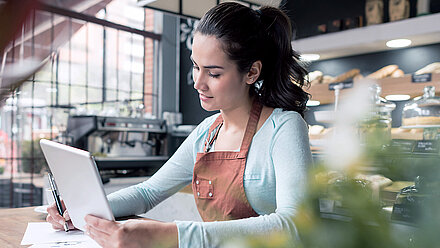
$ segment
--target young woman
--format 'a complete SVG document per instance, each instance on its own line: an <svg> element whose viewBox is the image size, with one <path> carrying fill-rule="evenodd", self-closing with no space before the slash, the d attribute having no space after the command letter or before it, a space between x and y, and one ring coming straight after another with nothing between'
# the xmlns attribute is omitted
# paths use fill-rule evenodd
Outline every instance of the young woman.
<svg viewBox="0 0 440 248"><path fill-rule="evenodd" d="M305 191L307 166L312 163L309 145L307 125L302 117L309 96L303 90L305 70L297 63L298 55L291 49L291 25L286 15L276 8L264 7L256 11L239 4L229 2L220 4L207 12L200 22L195 32L191 59L193 63L194 89L198 91L202 107L209 111L220 110L220 113L207 118L193 131L176 152L158 172L145 182L113 193L108 197L115 216L127 216L146 212L165 199L191 183L197 207L204 222L178 221L167 223L142 220L129 221L121 224L90 216L86 217L89 235L104 247L148 247L157 245L187 247L215 247L225 240L246 235L262 235L277 231L286 231L296 238L296 230L292 218ZM48 221L56 228L62 228L63 219L52 205L49 209Z"/></svg>

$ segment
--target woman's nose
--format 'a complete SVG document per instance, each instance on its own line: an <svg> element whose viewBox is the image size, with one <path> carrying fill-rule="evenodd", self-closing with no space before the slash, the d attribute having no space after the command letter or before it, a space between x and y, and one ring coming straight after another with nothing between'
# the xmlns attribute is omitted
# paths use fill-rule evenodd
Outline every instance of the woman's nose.
<svg viewBox="0 0 440 248"><path fill-rule="evenodd" d="M193 73L194 86L194 89L198 90L202 90L202 91L207 89L207 84L206 86L205 80L201 73L199 72L197 73Z"/></svg>

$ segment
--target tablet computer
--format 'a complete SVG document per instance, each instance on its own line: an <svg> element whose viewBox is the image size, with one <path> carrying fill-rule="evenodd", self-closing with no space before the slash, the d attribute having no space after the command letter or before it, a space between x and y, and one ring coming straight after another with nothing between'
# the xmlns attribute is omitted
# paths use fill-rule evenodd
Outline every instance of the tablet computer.
<svg viewBox="0 0 440 248"><path fill-rule="evenodd" d="M56 183L60 195L63 200L71 218L73 225L84 232L85 222L84 217L89 214L109 220L113 221L114 217L104 191L102 183L95 161L89 152L48 140L43 139L39 141L42 150Z"/></svg>

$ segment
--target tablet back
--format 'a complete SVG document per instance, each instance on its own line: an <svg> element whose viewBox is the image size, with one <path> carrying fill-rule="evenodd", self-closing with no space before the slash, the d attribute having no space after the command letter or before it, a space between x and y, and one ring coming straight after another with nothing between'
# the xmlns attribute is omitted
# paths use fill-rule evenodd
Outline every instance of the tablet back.
<svg viewBox="0 0 440 248"><path fill-rule="evenodd" d="M105 194L100 176L95 163L89 152L85 151L48 140L43 139L39 142L47 162L56 182L60 196L63 199L72 221L73 225L77 228L84 231L85 222L84 217L89 214L109 220L115 220Z"/></svg>

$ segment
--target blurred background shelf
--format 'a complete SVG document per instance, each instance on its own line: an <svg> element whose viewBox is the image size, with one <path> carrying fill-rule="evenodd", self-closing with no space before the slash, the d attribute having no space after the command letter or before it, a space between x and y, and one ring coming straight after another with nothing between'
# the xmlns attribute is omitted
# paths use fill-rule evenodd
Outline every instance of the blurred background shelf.
<svg viewBox="0 0 440 248"><path fill-rule="evenodd" d="M419 83L412 83L412 75L408 74L402 77L394 78L385 78L376 81L382 88L382 92L381 96L400 94L410 95L411 99L417 96L423 95L423 88L426 86L431 86L431 85L436 87L436 94L440 92L440 73L432 73L431 76L431 81L427 82ZM334 91L329 91L329 84L317 84L310 87L308 91L312 96L312 100L320 101L321 104L329 104L334 102ZM353 88L341 90L341 97L342 97L349 92L353 90L351 89ZM356 87L357 82L355 82L353 87Z"/></svg>

